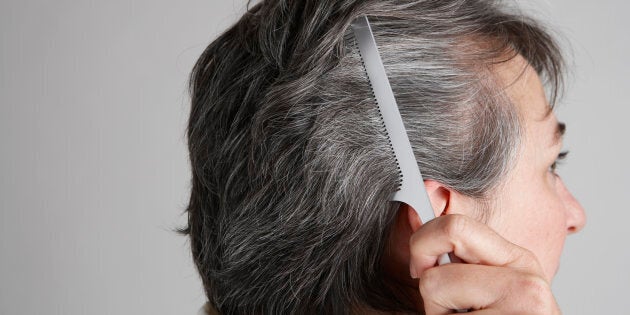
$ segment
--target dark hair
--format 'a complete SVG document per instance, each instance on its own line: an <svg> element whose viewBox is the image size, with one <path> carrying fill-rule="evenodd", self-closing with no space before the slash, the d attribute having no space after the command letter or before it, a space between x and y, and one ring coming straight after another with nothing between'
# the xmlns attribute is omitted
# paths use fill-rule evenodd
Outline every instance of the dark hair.
<svg viewBox="0 0 630 315"><path fill-rule="evenodd" d="M380 0L269 0L253 6L241 19L207 47L192 70L190 85L192 105L187 133L192 171L192 189L187 213L193 255L209 300L223 314L346 314L361 309L392 310L414 312L413 300L400 295L396 285L384 276L381 263L388 234L399 205L388 200L398 183L395 159L391 153L349 25L359 15L369 15L377 43L424 179L434 179L470 197L486 199L511 167L519 144L521 129L518 115L490 68L521 54L545 80L554 104L562 82L562 59L555 40L536 22L496 1L463 0L388 1Z"/></svg>

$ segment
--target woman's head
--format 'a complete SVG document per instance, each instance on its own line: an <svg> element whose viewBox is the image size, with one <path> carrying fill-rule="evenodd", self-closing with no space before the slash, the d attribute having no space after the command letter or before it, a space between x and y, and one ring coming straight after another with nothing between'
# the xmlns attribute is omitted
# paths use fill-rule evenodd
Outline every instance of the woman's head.
<svg viewBox="0 0 630 315"><path fill-rule="evenodd" d="M193 254L210 301L224 313L345 313L357 308L412 310L414 301L401 298L406 292L385 275L383 264L387 242L398 213L398 204L388 201L398 182L398 173L349 25L357 16L367 14L423 176L474 200L482 217L491 222L490 213L518 160L526 129L520 109L512 102L504 80L498 76L495 67L521 55L547 83L552 105L561 83L562 61L556 43L537 23L516 13L508 13L498 1L273 1L257 4L243 18L211 44L197 62L191 77L192 106L188 132L193 184L188 212Z"/></svg>

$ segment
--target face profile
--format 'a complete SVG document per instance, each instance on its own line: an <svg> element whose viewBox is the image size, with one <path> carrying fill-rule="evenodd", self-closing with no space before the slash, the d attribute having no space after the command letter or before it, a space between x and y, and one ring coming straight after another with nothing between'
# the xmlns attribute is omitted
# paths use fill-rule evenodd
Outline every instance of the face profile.
<svg viewBox="0 0 630 315"><path fill-rule="evenodd" d="M518 107L524 126L523 143L514 168L502 188L498 199L492 212L496 212L488 224L499 233L516 244L533 251L541 262L550 281L557 269L565 237L582 229L585 223L584 209L567 189L555 169L556 160L561 153L564 125L558 122L554 114L549 108L540 79L531 66L527 65L522 58L518 57L505 64L505 68L497 71L506 82L514 82L505 89ZM521 73L519 78L513 81Z"/></svg>
<svg viewBox="0 0 630 315"><path fill-rule="evenodd" d="M216 314L446 314L461 310L486 310L498 313L560 314L550 286L557 269L566 235L579 231L585 224L584 211L554 170L562 156L562 135L566 126L558 121L552 111L562 84L564 62L558 45L542 24L495 1L298 1L268 0L253 6L238 22L210 44L193 69L190 82L192 103L188 134L193 184L188 210L188 227L193 255L208 298L207 313ZM351 24L360 17L367 17L398 109L430 203L436 218L424 223L410 205L390 198L399 187L400 171L374 90ZM449 253L454 263L438 264L438 260Z"/></svg>

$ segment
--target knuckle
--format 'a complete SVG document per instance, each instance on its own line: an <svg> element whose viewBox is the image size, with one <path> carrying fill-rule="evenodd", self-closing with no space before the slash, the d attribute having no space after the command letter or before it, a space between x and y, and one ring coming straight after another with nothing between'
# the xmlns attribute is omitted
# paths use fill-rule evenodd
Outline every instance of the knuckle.
<svg viewBox="0 0 630 315"><path fill-rule="evenodd" d="M522 288L529 294L537 295L546 290L548 286L547 282L545 280L538 276L528 274L520 278L518 285Z"/></svg>
<svg viewBox="0 0 630 315"><path fill-rule="evenodd" d="M551 314L556 304L549 285L543 278L535 275L528 274L518 278L520 279L515 284L523 301L526 301L527 307L533 314Z"/></svg>

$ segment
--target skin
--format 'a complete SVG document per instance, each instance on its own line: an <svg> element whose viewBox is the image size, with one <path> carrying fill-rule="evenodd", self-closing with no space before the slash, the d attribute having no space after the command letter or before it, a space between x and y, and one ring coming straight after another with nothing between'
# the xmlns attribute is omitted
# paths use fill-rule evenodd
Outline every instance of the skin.
<svg viewBox="0 0 630 315"><path fill-rule="evenodd" d="M557 131L558 120L549 108L540 79L534 70L520 55L510 61L496 65L493 71L506 89L507 94L518 109L524 132L518 156L513 167L493 194L488 219L483 222L478 210L484 206L477 200L463 195L438 182L429 180L424 183L437 218L423 225L413 209L406 205L401 206L389 241L388 258L384 263L390 275L419 294L417 304L419 312L429 314L450 314L455 309L471 309L473 314L561 314L550 288L550 283L557 270L566 236L582 229L586 221L583 208L567 189L552 167L562 147L562 140ZM450 252L463 262L437 266L439 255Z"/></svg>

